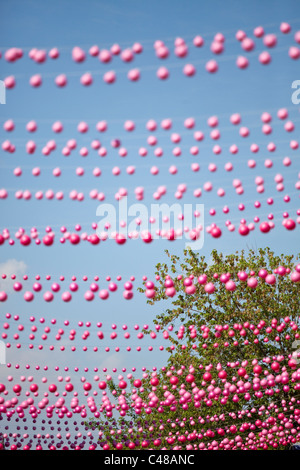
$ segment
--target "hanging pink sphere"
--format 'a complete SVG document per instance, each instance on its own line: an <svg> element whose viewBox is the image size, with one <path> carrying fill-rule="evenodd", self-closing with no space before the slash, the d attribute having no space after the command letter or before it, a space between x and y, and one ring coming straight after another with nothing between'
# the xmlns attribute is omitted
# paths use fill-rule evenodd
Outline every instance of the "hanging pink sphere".
<svg viewBox="0 0 300 470"><path fill-rule="evenodd" d="M88 73L83 74L80 79L81 84L85 86L90 86L93 82L93 78L91 74L91 73L86 72Z"/></svg>
<svg viewBox="0 0 300 470"><path fill-rule="evenodd" d="M80 236L78 234L74 233L72 233L69 238L70 243L74 245L76 245L80 243Z"/></svg>
<svg viewBox="0 0 300 470"><path fill-rule="evenodd" d="M236 113L234 114L232 114L230 118L230 122L235 125L240 124L241 120L241 118L240 114Z"/></svg>
<svg viewBox="0 0 300 470"><path fill-rule="evenodd" d="M211 282L208 283L204 285L206 286L204 288L206 293L207 292L208 294L212 294L215 290L215 287L213 283Z"/></svg>
<svg viewBox="0 0 300 470"><path fill-rule="evenodd" d="M72 300L72 296L70 292L66 291L62 294L62 299L64 302L68 302Z"/></svg>
<svg viewBox="0 0 300 470"><path fill-rule="evenodd" d="M45 246L52 246L54 242L54 237L50 235L47 235L43 237L43 242Z"/></svg>
<svg viewBox="0 0 300 470"><path fill-rule="evenodd" d="M272 274L268 274L265 278L265 280L267 283L272 285L276 283L276 277Z"/></svg>
<svg viewBox="0 0 300 470"><path fill-rule="evenodd" d="M262 233L268 233L270 230L270 226L268 222L262 222L260 225L260 229Z"/></svg>
<svg viewBox="0 0 300 470"><path fill-rule="evenodd" d="M28 235L24 234L23 234L20 239L20 243L24 246L26 246L30 245L31 241L31 239Z"/></svg>
<svg viewBox="0 0 300 470"><path fill-rule="evenodd" d="M30 79L29 82L32 87L36 88L41 86L42 84L42 78L40 74L35 74L37 75L33 75Z"/></svg>
<svg viewBox="0 0 300 470"><path fill-rule="evenodd" d="M249 60L245 57L243 56L239 56L236 61L236 63L237 67L241 69L245 69L247 68L249 64Z"/></svg>
<svg viewBox="0 0 300 470"><path fill-rule="evenodd" d="M111 84L115 82L116 80L116 75L114 71L109 71L104 74L103 79L106 83Z"/></svg>
<svg viewBox="0 0 300 470"><path fill-rule="evenodd" d="M193 43L195 47L202 47L204 44L204 40L201 36L197 35L199 36L195 36L193 40Z"/></svg>
<svg viewBox="0 0 300 470"><path fill-rule="evenodd" d="M74 47L72 51L72 59L76 62L83 62L85 60L86 56L84 51L79 47Z"/></svg>
<svg viewBox="0 0 300 470"><path fill-rule="evenodd" d="M109 294L108 290L104 289L103 289L99 291L99 296L102 300L106 300L109 296Z"/></svg>
<svg viewBox="0 0 300 470"><path fill-rule="evenodd" d="M214 238L218 238L221 237L222 233L221 229L220 228L216 226L211 229L210 233Z"/></svg>
<svg viewBox="0 0 300 470"><path fill-rule="evenodd" d="M59 50L56 48L52 48L49 52L48 54L51 59L57 59L59 56Z"/></svg>
<svg viewBox="0 0 300 470"><path fill-rule="evenodd" d="M255 43L252 38L246 37L242 40L241 45L241 47L246 51L248 52L254 50L255 46Z"/></svg>
<svg viewBox="0 0 300 470"><path fill-rule="evenodd" d="M7 300L8 296L7 296L6 292L2 291L0 293L0 301L2 302Z"/></svg>
<svg viewBox="0 0 300 470"><path fill-rule="evenodd" d="M110 51L105 49L103 49L99 52L98 56L99 60L103 63L107 63L111 62L112 58L112 55Z"/></svg>
<svg viewBox="0 0 300 470"><path fill-rule="evenodd" d="M156 74L159 79L164 80L168 79L169 77L169 70L165 67L161 67L158 69Z"/></svg>
<svg viewBox="0 0 300 470"><path fill-rule="evenodd" d="M284 225L287 230L294 230L296 228L296 224L294 220L292 219L288 219L286 220Z"/></svg>
<svg viewBox="0 0 300 470"><path fill-rule="evenodd" d="M192 64L186 64L183 69L184 76L185 75L189 77L194 76L196 73L196 69L194 65Z"/></svg>
<svg viewBox="0 0 300 470"><path fill-rule="evenodd" d="M129 70L127 76L129 80L134 81L138 81L140 78L140 70L136 68L134 69Z"/></svg>
<svg viewBox="0 0 300 470"><path fill-rule="evenodd" d="M268 34L264 36L263 42L265 46L271 48L276 46L277 42L277 38L275 34Z"/></svg>
<svg viewBox="0 0 300 470"><path fill-rule="evenodd" d="M54 298L54 296L52 292L48 291L46 292L45 292L43 297L46 302L51 302Z"/></svg>
<svg viewBox="0 0 300 470"><path fill-rule="evenodd" d="M122 51L120 56L123 61L126 62L131 62L134 58L134 54L131 49L127 48Z"/></svg>
<svg viewBox="0 0 300 470"><path fill-rule="evenodd" d="M218 71L218 64L215 60L211 60L207 62L205 67L207 71L207 72L212 73L214 73Z"/></svg>
<svg viewBox="0 0 300 470"><path fill-rule="evenodd" d="M239 228L239 231L240 235L245 236L249 234L249 227L248 229L247 225L243 224L241 224Z"/></svg>
<svg viewBox="0 0 300 470"><path fill-rule="evenodd" d="M9 76L4 79L4 83L6 88L11 89L15 87L16 85L16 81L14 76Z"/></svg>
<svg viewBox="0 0 300 470"><path fill-rule="evenodd" d="M234 281L230 280L226 282L225 286L226 290L233 291L236 289L236 285Z"/></svg>

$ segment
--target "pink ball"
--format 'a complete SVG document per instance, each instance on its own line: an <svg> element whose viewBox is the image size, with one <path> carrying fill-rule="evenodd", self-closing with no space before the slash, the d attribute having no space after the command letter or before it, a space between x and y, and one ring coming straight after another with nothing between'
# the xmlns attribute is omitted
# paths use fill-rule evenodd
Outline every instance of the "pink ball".
<svg viewBox="0 0 300 470"><path fill-rule="evenodd" d="M81 76L80 81L82 85L86 86L90 86L93 82L93 78L91 74L89 73L85 73L85 74Z"/></svg>
<svg viewBox="0 0 300 470"><path fill-rule="evenodd" d="M63 130L63 124L59 121L55 122L52 126L52 128L53 132L58 133L62 132Z"/></svg>
<svg viewBox="0 0 300 470"><path fill-rule="evenodd" d="M104 74L103 79L106 83L111 84L115 82L116 80L116 75L114 71L109 71Z"/></svg>
<svg viewBox="0 0 300 470"><path fill-rule="evenodd" d="M204 288L206 293L210 294L214 292L215 291L215 287L213 283L211 282L208 283L204 285L206 286Z"/></svg>
<svg viewBox="0 0 300 470"><path fill-rule="evenodd" d="M142 44L138 43L134 43L132 47L132 51L136 54L139 54L143 52L143 48Z"/></svg>
<svg viewBox="0 0 300 470"><path fill-rule="evenodd" d="M210 73L214 73L218 71L218 63L214 60L209 60L206 64L205 69L206 67L206 71Z"/></svg>
<svg viewBox="0 0 300 470"><path fill-rule="evenodd" d="M46 302L50 302L54 299L54 295L49 291L48 291L44 293L43 297Z"/></svg>
<svg viewBox="0 0 300 470"><path fill-rule="evenodd" d="M260 38L265 34L264 29L262 26L258 26L254 29L253 33L255 37Z"/></svg>
<svg viewBox="0 0 300 470"><path fill-rule="evenodd" d="M294 220L290 219L288 219L286 220L284 225L287 230L294 230L296 228L296 224Z"/></svg>
<svg viewBox="0 0 300 470"><path fill-rule="evenodd" d="M277 38L275 34L268 34L264 36L263 42L265 46L271 48L276 46L277 42Z"/></svg>
<svg viewBox="0 0 300 470"><path fill-rule="evenodd" d="M70 292L66 291L62 294L62 299L64 302L68 302L72 300L72 296Z"/></svg>
<svg viewBox="0 0 300 470"><path fill-rule="evenodd" d="M299 59L300 55L300 49L298 48L299 47L293 46L289 48L289 52L288 53L290 58L294 59L295 60Z"/></svg>
<svg viewBox="0 0 300 470"><path fill-rule="evenodd" d="M108 290L104 289L103 289L99 291L99 297L104 300L105 300L109 297L109 293Z"/></svg>
<svg viewBox="0 0 300 470"><path fill-rule="evenodd" d="M98 56L99 60L104 63L109 63L111 61L112 57L111 52L108 50L105 49L101 50Z"/></svg>
<svg viewBox="0 0 300 470"><path fill-rule="evenodd" d="M165 119L161 122L161 126L164 130L168 130L171 129L172 125L172 120L170 119Z"/></svg>
<svg viewBox="0 0 300 470"><path fill-rule="evenodd" d="M243 224L241 224L239 228L239 231L240 235L245 236L247 236L249 233L249 229L247 225Z"/></svg>
<svg viewBox="0 0 300 470"><path fill-rule="evenodd" d="M49 52L48 54L51 59L57 59L59 56L59 50L56 48L52 48Z"/></svg>
<svg viewBox="0 0 300 470"><path fill-rule="evenodd" d="M272 285L276 283L276 277L272 274L268 274L265 278L265 280L267 283Z"/></svg>
<svg viewBox="0 0 300 470"><path fill-rule="evenodd" d="M231 115L230 120L231 123L235 125L240 124L241 120L241 118L240 114L236 113L236 114Z"/></svg>
<svg viewBox="0 0 300 470"><path fill-rule="evenodd" d="M268 222L264 222L260 224L260 229L262 233L268 233L270 230L270 226Z"/></svg>
<svg viewBox="0 0 300 470"><path fill-rule="evenodd" d="M246 127L241 127L239 132L242 138L243 137L248 137L250 133L249 129Z"/></svg>
<svg viewBox="0 0 300 470"><path fill-rule="evenodd" d="M132 81L138 81L140 78L140 70L136 68L134 69L129 70L128 74L127 75L128 79Z"/></svg>
<svg viewBox="0 0 300 470"><path fill-rule="evenodd" d="M183 71L184 75L189 76L187 77L194 76L196 73L196 67L195 69L194 65L190 64L186 64L183 69Z"/></svg>
<svg viewBox="0 0 300 470"><path fill-rule="evenodd" d="M31 302L34 298L34 296L32 292L28 291L26 292L25 292L24 296L24 300L28 302Z"/></svg>
<svg viewBox="0 0 300 470"><path fill-rule="evenodd" d="M169 72L167 68L165 67L160 67L157 71L157 77L162 80L165 80L169 78Z"/></svg>
<svg viewBox="0 0 300 470"><path fill-rule="evenodd" d="M222 42L218 41L213 41L211 44L211 48L210 46L211 52L213 52L215 54L219 54L223 53L224 49L224 46Z"/></svg>
<svg viewBox="0 0 300 470"><path fill-rule="evenodd" d="M122 51L120 56L123 61L126 62L130 62L134 59L134 55L131 49L127 48Z"/></svg>
<svg viewBox="0 0 300 470"><path fill-rule="evenodd" d="M5 86L7 89L11 89L15 87L16 83L15 77L13 76L9 76L5 78L4 81Z"/></svg>
<svg viewBox="0 0 300 470"><path fill-rule="evenodd" d="M241 46L244 50L248 52L253 50L255 47L255 43L251 38L245 37L247 38L244 38L241 44Z"/></svg>
<svg viewBox="0 0 300 470"><path fill-rule="evenodd" d="M37 129L37 123L34 121L29 121L26 126L26 130L29 132L35 132Z"/></svg>
<svg viewBox="0 0 300 470"><path fill-rule="evenodd" d="M280 26L280 31L284 34L286 34L290 32L291 31L291 27L288 23L284 22L282 22Z"/></svg>
<svg viewBox="0 0 300 470"><path fill-rule="evenodd" d="M31 86L36 88L40 86L41 86L42 82L42 78L41 75L37 74L31 77L29 82Z"/></svg>
<svg viewBox="0 0 300 470"><path fill-rule="evenodd" d="M81 48L76 46L76 47L73 48L72 53L72 59L76 62L82 62L84 61L86 57L85 53Z"/></svg>
<svg viewBox="0 0 300 470"><path fill-rule="evenodd" d="M115 44L111 47L110 51L112 55L119 55L121 51L121 49L119 45L117 44Z"/></svg>
<svg viewBox="0 0 300 470"><path fill-rule="evenodd" d="M169 49L164 45L159 46L161 47L156 48L155 53L158 58L162 59L166 59L169 55Z"/></svg>
<svg viewBox="0 0 300 470"><path fill-rule="evenodd" d="M92 46L89 50L89 54L93 57L99 56L98 55L100 51L99 52L99 47L96 45Z"/></svg>
<svg viewBox="0 0 300 470"><path fill-rule="evenodd" d="M237 59L236 64L238 68L243 69L247 68L249 64L249 62L247 58L243 56L239 56Z"/></svg>
<svg viewBox="0 0 300 470"><path fill-rule="evenodd" d="M38 52L37 50L34 56L34 60L38 63L42 63L46 61L47 57L46 51L42 50L38 50Z"/></svg>
<svg viewBox="0 0 300 470"><path fill-rule="evenodd" d="M193 38L193 43L195 47L202 47L204 44L204 40L201 36L197 35L199 36L195 36L194 40Z"/></svg>
<svg viewBox="0 0 300 470"><path fill-rule="evenodd" d="M259 58L259 62L264 65L266 65L270 63L272 59L270 54L268 53L270 52L265 51L261 53L260 52Z"/></svg>
<svg viewBox="0 0 300 470"><path fill-rule="evenodd" d="M55 79L55 83L58 87L62 87L66 86L68 82L67 79L66 75L64 74L60 74L62 75L58 75Z"/></svg>
<svg viewBox="0 0 300 470"><path fill-rule="evenodd" d="M237 30L236 36L235 36L238 41L242 41L247 37L245 32L241 30L239 30L238 32Z"/></svg>

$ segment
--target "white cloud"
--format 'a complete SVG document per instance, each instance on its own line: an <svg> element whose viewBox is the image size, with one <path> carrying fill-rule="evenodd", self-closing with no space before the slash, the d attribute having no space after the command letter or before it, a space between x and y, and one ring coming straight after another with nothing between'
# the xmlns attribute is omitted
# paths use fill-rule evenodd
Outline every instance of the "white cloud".
<svg viewBox="0 0 300 470"><path fill-rule="evenodd" d="M16 280L20 280L21 276L25 274L27 270L27 265L23 260L19 261L15 259L10 259L0 264L0 275L1 273L0 282L0 291L4 291L8 293L13 292L13 285L15 281L11 279L11 275L16 275ZM6 274L6 279L2 279L2 274Z"/></svg>

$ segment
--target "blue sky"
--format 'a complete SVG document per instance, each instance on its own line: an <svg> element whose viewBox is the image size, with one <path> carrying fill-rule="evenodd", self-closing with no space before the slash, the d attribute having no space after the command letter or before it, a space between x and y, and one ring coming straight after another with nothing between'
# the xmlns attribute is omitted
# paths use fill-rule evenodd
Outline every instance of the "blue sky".
<svg viewBox="0 0 300 470"><path fill-rule="evenodd" d="M9 190L9 198L1 201L1 228L9 228L12 234L20 227L37 227L43 230L49 225L57 231L62 224L72 231L77 222L87 229L97 220L96 211L98 203L89 199L89 191L95 187L107 195L106 202L115 203L114 195L121 186L129 190L129 203L135 203L134 188L141 185L145 187L145 205L151 205L153 191L164 183L169 190L163 202L173 204L177 184L186 183L188 190L181 203L205 203L205 223L217 222L223 229L223 235L218 241L206 235L202 253L208 257L214 248L226 253L243 249L269 246L277 253L295 254L299 252L299 230L289 233L281 226L282 212L286 210L295 218L300 201L295 186L299 169L299 149L293 152L288 145L291 139L299 139L299 107L291 103L291 83L299 78L299 62L288 58L288 48L294 43L293 36L300 27L300 6L298 1L214 1L154 1L150 2L126 1L55 1L47 2L11 0L0 5L0 50L4 53L8 47L21 47L25 56L15 64L0 60L0 78L15 74L17 87L7 91L7 104L0 109L1 142L8 138L17 146L14 155L0 150L1 181L0 186ZM85 242L75 247L58 243L50 248L39 246L22 247L17 243L12 247L5 245L1 247L1 263L8 263L14 259L29 276L28 285L32 285L36 274L51 275L53 280L64 274L66 289L72 276L88 275L90 281L97 274L104 287L107 274L115 279L119 273L124 281L136 276L135 287L141 284L142 275L153 277L155 263L166 259L164 251L167 247L175 254L183 254L184 239L172 244L160 239L147 246L140 241L132 241L121 247L109 240L95 247ZM132 301L122 300L122 287L105 302L96 299L88 305L81 297L87 284L81 283L81 289L75 300L66 306L58 299L48 305L38 296L33 305L26 305L19 294L11 295L2 312L18 313L28 326L28 314L76 322L87 319L94 323L104 321L109 331L111 322L144 325L161 311L162 306L148 307L143 296L137 293ZM239 70L234 63L241 51L240 45L235 38L236 31L243 30L252 38L254 27L263 25L266 32L278 34L278 46L271 51L272 63L268 66L259 65L258 55L264 48L260 40L256 40L256 50L248 54L250 65L247 70ZM144 50L130 66L115 58L111 64L103 64L88 55L89 48L96 43L100 48L109 48L117 42L122 48L130 47L136 42L142 43ZM258 214L264 221L270 212L274 212L276 228L265 236L257 229L245 238L225 230L224 223L228 218L236 223L244 216L249 223ZM158 143L165 150L162 158L155 157L151 148L145 160L138 156L138 149L145 145L149 134L144 125L152 118L159 124L163 118L172 118L172 131L157 130ZM176 37L182 37L189 47L188 59L178 59L172 54L164 63L155 57L153 47L155 40L163 40L171 51ZM212 56L208 46L218 31L226 34L225 53L219 59L219 72L208 75L203 66ZM17 189L36 191L49 189L65 191L64 201L15 200L14 194ZM145 356L133 354L118 357L118 366L160 365L162 355L145 352ZM28 59L28 51L34 47L48 50L57 46L61 57L39 65ZM193 131L184 130L183 121L192 116L196 121L195 130L202 130L207 138L199 144L200 154L193 158L187 150L194 144ZM215 143L209 137L208 117L218 115L220 123L222 155L213 155L212 148ZM112 365L115 358L98 358L91 354L62 356L58 354L52 361L79 362L83 368L88 356L90 367L106 359ZM92 152L84 159L77 150L96 138L109 150L105 159ZM241 113L243 125L248 126L252 134L246 140L239 136L237 127L230 124L229 119L232 113ZM277 118L277 109L288 108L290 118L295 124L295 131L290 135L283 128L284 123ZM182 156L176 159L172 154L171 131L182 135ZM266 136L261 131L261 114L265 111L272 115L272 135ZM197 200L193 197L193 188L202 187L207 180L213 183L214 191ZM82 47L87 53L87 60L81 64L72 62L71 53L73 46ZM60 152L68 139L77 138L78 147L70 157L64 157ZM110 145L110 140L118 137L129 152L123 160ZM247 161L254 156L250 151L251 142L260 145L256 169L248 170ZM49 139L57 140L57 150L46 158L40 151ZM160 64L169 66L170 78L165 81L157 80L155 73ZM9 361L36 362L39 356L28 352L20 358L14 352ZM141 68L141 80L132 84L126 77L128 70L134 67ZM54 86L54 77L65 72L70 82L63 90ZM116 70L117 82L106 86L101 77L106 70ZM29 78L37 72L43 76L43 85L36 90L29 86ZM181 70L185 63L195 63L197 75L187 79ZM244 196L236 196L232 184L232 178L240 178L245 188ZM80 76L89 70L96 81L88 88L79 83ZM274 177L278 172L284 176L285 188L284 193L276 193ZM84 202L72 201L67 197L71 189L83 191L86 196ZM265 193L257 195L254 180L257 175L265 178ZM30 138L37 142L37 151L32 155L26 155L25 146ZM1 127L7 119L13 119L17 128L9 135ZM30 136L24 127L29 120L36 120L39 130ZM99 120L108 121L108 132L100 135L94 127ZM192 46L193 38L199 34L205 39L205 47L198 49ZM64 124L64 131L58 136L51 131L52 124L59 120ZM76 130L80 120L89 123L89 132L81 136ZM128 118L137 123L134 133L124 131L123 124ZM292 32L287 35L280 34L279 27L284 20L291 24ZM178 175L171 176L167 170L172 163L178 166ZM80 178L75 175L76 166L83 166L87 172ZM121 176L113 176L110 171L115 164L121 167ZM102 175L98 180L91 173L95 166L101 167ZM197 174L190 170L191 162L199 162L201 169ZM37 165L41 168L41 176L34 178L30 170ZM60 178L53 178L52 169L58 166L63 170ZM132 176L126 174L127 165L136 165L136 174ZM215 195L218 187L226 189L224 201ZM223 169L227 161L233 162L234 172L228 173ZM160 166L160 175L152 176L149 170L154 165ZM18 165L23 169L22 177L16 178L12 172ZM266 149L269 142L277 144L276 152L270 154ZM233 144L239 145L238 155L231 155L228 149ZM271 169L265 169L265 158L272 158L274 164ZM282 161L287 155L292 159L292 166L284 167ZM213 161L219 170L212 175L207 168ZM224 204L230 205L230 214L226 216L221 212ZM253 206L254 200L260 200L263 206L257 212ZM276 196L274 206L266 205L266 198ZM218 211L215 217L208 216L208 210L213 207ZM237 207L240 202L245 202L246 209L243 214ZM288 205L282 201L285 194L292 196ZM44 289L50 284L43 280Z"/></svg>

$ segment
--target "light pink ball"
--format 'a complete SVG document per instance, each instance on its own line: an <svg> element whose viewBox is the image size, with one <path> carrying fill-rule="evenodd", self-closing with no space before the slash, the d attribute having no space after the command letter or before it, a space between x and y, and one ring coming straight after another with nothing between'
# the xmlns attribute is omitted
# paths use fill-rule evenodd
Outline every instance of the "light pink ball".
<svg viewBox="0 0 300 470"><path fill-rule="evenodd" d="M206 63L205 67L207 72L212 73L216 73L218 70L218 63L214 60L210 60Z"/></svg>
<svg viewBox="0 0 300 470"><path fill-rule="evenodd" d="M115 82L116 80L116 75L114 71L109 71L105 73L103 77L104 82L108 83L106 84L111 84Z"/></svg>
<svg viewBox="0 0 300 470"><path fill-rule="evenodd" d="M134 54L130 48L127 48L122 51L120 56L121 58L124 62L131 62L134 58Z"/></svg>
<svg viewBox="0 0 300 470"><path fill-rule="evenodd" d="M254 43L253 39L247 37L245 38L244 38L241 44L241 46L244 50L248 52L254 50L255 46L255 41Z"/></svg>
<svg viewBox="0 0 300 470"><path fill-rule="evenodd" d="M237 59L236 64L238 68L243 69L247 68L249 64L249 60L245 57L243 56L239 56Z"/></svg>
<svg viewBox="0 0 300 470"><path fill-rule="evenodd" d="M140 70L136 68L134 69L129 70L128 74L127 75L128 79L132 81L138 81L140 78Z"/></svg>
<svg viewBox="0 0 300 470"><path fill-rule="evenodd" d="M36 74L31 77L29 82L31 86L36 88L40 86L41 86L42 82L42 78L40 74Z"/></svg>
<svg viewBox="0 0 300 470"><path fill-rule="evenodd" d="M93 82L93 78L91 74L87 72L88 73L83 74L80 79L81 84L84 86L90 86Z"/></svg>
<svg viewBox="0 0 300 470"><path fill-rule="evenodd" d="M49 52L48 54L51 59L57 59L59 56L59 50L56 48L52 48Z"/></svg>
<svg viewBox="0 0 300 470"><path fill-rule="evenodd" d="M266 65L270 63L272 59L270 54L268 53L270 52L265 51L259 54L259 62L264 65Z"/></svg>
<svg viewBox="0 0 300 470"><path fill-rule="evenodd" d="M194 65L192 64L186 64L183 69L184 76L185 75L189 77L194 76L196 73L196 69Z"/></svg>
<svg viewBox="0 0 300 470"><path fill-rule="evenodd" d="M162 80L165 80L169 78L169 72L167 68L165 67L160 67L157 71L157 77Z"/></svg>
<svg viewBox="0 0 300 470"><path fill-rule="evenodd" d="M105 49L101 50L98 56L99 60L104 63L109 63L111 60L112 59L111 52Z"/></svg>
<svg viewBox="0 0 300 470"><path fill-rule="evenodd" d="M81 48L76 46L76 47L73 48L72 53L72 59L76 62L82 62L84 61L86 57L85 53Z"/></svg>
<svg viewBox="0 0 300 470"><path fill-rule="evenodd" d="M67 78L65 74L62 74L58 75L55 79L55 83L58 87L62 87L66 86L68 82L67 79Z"/></svg>

